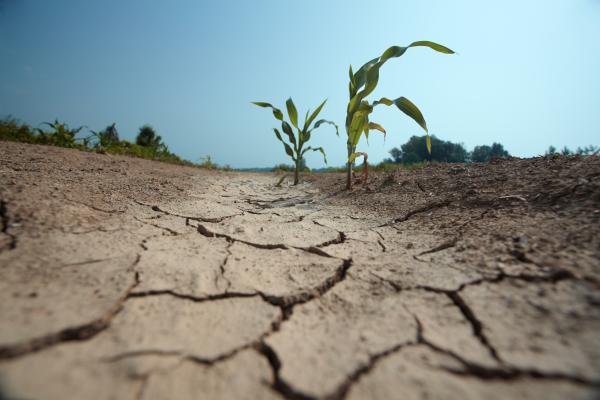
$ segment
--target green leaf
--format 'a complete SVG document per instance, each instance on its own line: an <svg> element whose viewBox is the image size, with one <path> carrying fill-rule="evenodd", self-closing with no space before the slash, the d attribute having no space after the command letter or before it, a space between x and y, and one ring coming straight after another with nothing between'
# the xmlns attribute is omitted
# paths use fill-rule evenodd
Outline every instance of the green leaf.
<svg viewBox="0 0 600 400"><path fill-rule="evenodd" d="M383 61L372 66L368 71L365 84L365 89L359 93L361 101L362 100L374 91L378 83L379 77L379 70L383 63Z"/></svg>
<svg viewBox="0 0 600 400"><path fill-rule="evenodd" d="M284 146L285 151L292 159L292 160L296 161L292 148L284 141L279 131L275 128L273 128L274 131L277 138L281 141Z"/></svg>
<svg viewBox="0 0 600 400"><path fill-rule="evenodd" d="M286 101L287 112L291 122L294 127L298 128L298 113L296 108L291 97Z"/></svg>
<svg viewBox="0 0 600 400"><path fill-rule="evenodd" d="M358 111L353 114L351 123L349 129L349 142L353 147L357 145L359 141L360 137L364 130L368 117L368 113L364 111Z"/></svg>
<svg viewBox="0 0 600 400"><path fill-rule="evenodd" d="M348 163L353 163L357 157L362 156L364 157L367 153L361 152L355 152L351 154L348 159Z"/></svg>
<svg viewBox="0 0 600 400"><path fill-rule="evenodd" d="M417 47L421 46L428 47L432 49L441 53L448 54L454 54L456 53L452 50L444 46L434 42L428 41L416 41L409 45L408 47Z"/></svg>
<svg viewBox="0 0 600 400"><path fill-rule="evenodd" d="M323 156L325 164L327 164L328 163L324 149L321 147L315 148L309 147L302 151L302 157L307 151L311 150L312 151L320 151Z"/></svg>
<svg viewBox="0 0 600 400"><path fill-rule="evenodd" d="M321 119L316 122L312 130L316 129L323 124L329 124L334 126L336 130L336 135L339 136L339 129L337 125L332 121Z"/></svg>
<svg viewBox="0 0 600 400"><path fill-rule="evenodd" d="M368 126L370 130L377 130L383 133L385 138L386 132L386 130L380 124L373 122L369 122Z"/></svg>
<svg viewBox="0 0 600 400"><path fill-rule="evenodd" d="M385 50L381 56L373 59L364 64L353 76L354 85L356 91L364 85L368 85L368 77L369 73L376 74L378 79L378 71L385 62L391 58L401 57L409 47L428 47L436 51L446 54L454 54L454 51L444 46L434 42L428 41L416 41L406 47L398 46L393 46ZM366 97L374 89L369 89L366 94L357 101L359 101Z"/></svg>
<svg viewBox="0 0 600 400"><path fill-rule="evenodd" d="M302 143L305 143L309 141L311 137L311 131L305 131L303 135Z"/></svg>
<svg viewBox="0 0 600 400"><path fill-rule="evenodd" d="M383 64L385 62L389 59L399 57L403 55L409 47L393 46L389 47L391 48L386 49L380 58L379 62Z"/></svg>
<svg viewBox="0 0 600 400"><path fill-rule="evenodd" d="M426 146L429 154L431 155L431 140L429 135L427 133L426 138Z"/></svg>
<svg viewBox="0 0 600 400"><path fill-rule="evenodd" d="M283 121L283 114L280 110L273 106L269 103L263 102L252 102L252 104L254 104L260 107L267 108L271 108L276 119Z"/></svg>
<svg viewBox="0 0 600 400"><path fill-rule="evenodd" d="M289 139L290 143L292 143L295 149L299 148L298 147L293 131L291 127L286 121L282 121L282 129L287 135Z"/></svg>
<svg viewBox="0 0 600 400"><path fill-rule="evenodd" d="M349 87L348 85L349 92L349 98L351 98L355 95L358 88L356 88L356 81L354 77L354 74L352 69L352 65L350 65L349 70Z"/></svg>
<svg viewBox="0 0 600 400"><path fill-rule="evenodd" d="M304 130L308 129L310 125L315 119L321 111L327 101L327 99L325 99L315 110L305 122L304 126Z"/></svg>
<svg viewBox="0 0 600 400"><path fill-rule="evenodd" d="M366 80L367 71L376 63L379 61L379 57L378 57L369 61L362 66L354 75L355 85L356 89L358 89L364 85Z"/></svg>
<svg viewBox="0 0 600 400"><path fill-rule="evenodd" d="M285 150L288 155L289 156L295 161L296 161L292 148L286 143L284 143Z"/></svg>
<svg viewBox="0 0 600 400"><path fill-rule="evenodd" d="M426 123L426 122L421 112L416 105L414 105L411 101L404 97L401 97L395 100L394 99L394 104L404 113L411 118L416 122L428 133L428 129Z"/></svg>
<svg viewBox="0 0 600 400"><path fill-rule="evenodd" d="M382 104L389 106L393 105L394 103L393 101L387 98L383 97L381 99L374 102L373 103L373 107L377 105Z"/></svg>
<svg viewBox="0 0 600 400"><path fill-rule="evenodd" d="M274 132L276 136L281 142L285 143L280 133L277 129L278 128L273 128Z"/></svg>

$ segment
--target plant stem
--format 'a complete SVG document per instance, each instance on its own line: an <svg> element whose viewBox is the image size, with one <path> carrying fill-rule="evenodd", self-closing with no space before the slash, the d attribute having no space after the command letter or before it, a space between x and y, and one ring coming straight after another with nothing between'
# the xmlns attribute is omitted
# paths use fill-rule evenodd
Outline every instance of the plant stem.
<svg viewBox="0 0 600 400"><path fill-rule="evenodd" d="M351 190L352 186L352 162L348 162L347 165L347 175L346 190ZM348 144L348 157L349 159L351 155L354 151L354 150L353 146L349 143Z"/></svg>
<svg viewBox="0 0 600 400"><path fill-rule="evenodd" d="M299 178L300 160L302 159L298 158L296 161L295 169L294 174L294 185L297 185L299 182Z"/></svg>

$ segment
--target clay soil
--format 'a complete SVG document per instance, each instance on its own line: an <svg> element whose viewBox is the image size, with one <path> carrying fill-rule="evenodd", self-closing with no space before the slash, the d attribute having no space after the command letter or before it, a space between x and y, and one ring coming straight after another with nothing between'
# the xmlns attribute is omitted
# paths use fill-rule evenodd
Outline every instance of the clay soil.
<svg viewBox="0 0 600 400"><path fill-rule="evenodd" d="M275 174L228 173L52 147L0 142L0 399L592 399L600 397L600 159L596 157L554 157L498 160L482 165L434 165L419 169L373 174L368 185L356 185L352 192L343 191L344 174L310 174L295 188Z"/></svg>

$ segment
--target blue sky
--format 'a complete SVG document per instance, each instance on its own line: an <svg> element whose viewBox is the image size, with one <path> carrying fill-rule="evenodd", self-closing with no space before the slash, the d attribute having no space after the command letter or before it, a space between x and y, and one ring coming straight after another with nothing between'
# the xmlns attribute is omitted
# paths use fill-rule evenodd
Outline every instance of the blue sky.
<svg viewBox="0 0 600 400"><path fill-rule="evenodd" d="M292 96L302 115L325 98L329 100L321 115L343 126L347 101L347 72L349 64L358 67L392 45L405 45L416 40L434 40L459 52L454 56L442 55L423 48L409 50L403 57L390 61L382 68L379 86L370 98L406 96L421 107L432 133L443 139L464 143L468 147L500 141L515 156L531 156L543 153L549 145L574 147L600 143L600 0L398 1L305 0L201 1L150 2L139 0L118 1L0 0L0 116L11 115L34 125L57 118L74 126L85 125L96 131L115 121L122 138L133 139L141 124L152 124L173 151L192 161L209 154L216 162L237 167L264 167L288 161L271 129L276 125L271 113L249 104L256 100L272 102L283 109L286 98ZM379 108L371 118L388 128L387 141L376 135L360 146L374 163L388 156L388 150L405 142L413 134L422 134L419 127L395 108ZM339 139L327 125L313 135L314 145L324 145L331 165L341 165L345 159L345 134L342 127ZM309 167L324 166L317 153L307 156Z"/></svg>

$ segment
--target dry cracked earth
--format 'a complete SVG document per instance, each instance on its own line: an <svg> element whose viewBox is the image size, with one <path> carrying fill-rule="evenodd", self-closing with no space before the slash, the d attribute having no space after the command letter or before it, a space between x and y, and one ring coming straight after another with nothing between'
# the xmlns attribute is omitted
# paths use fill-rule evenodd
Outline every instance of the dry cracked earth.
<svg viewBox="0 0 600 400"><path fill-rule="evenodd" d="M575 399L600 399L600 234L600 163L597 159L565 158L502 161L481 166L436 166L375 176L370 186L343 193L341 175L312 176L303 185L276 187L276 175L213 172L134 159L39 146L0 142L0 399Z"/></svg>

